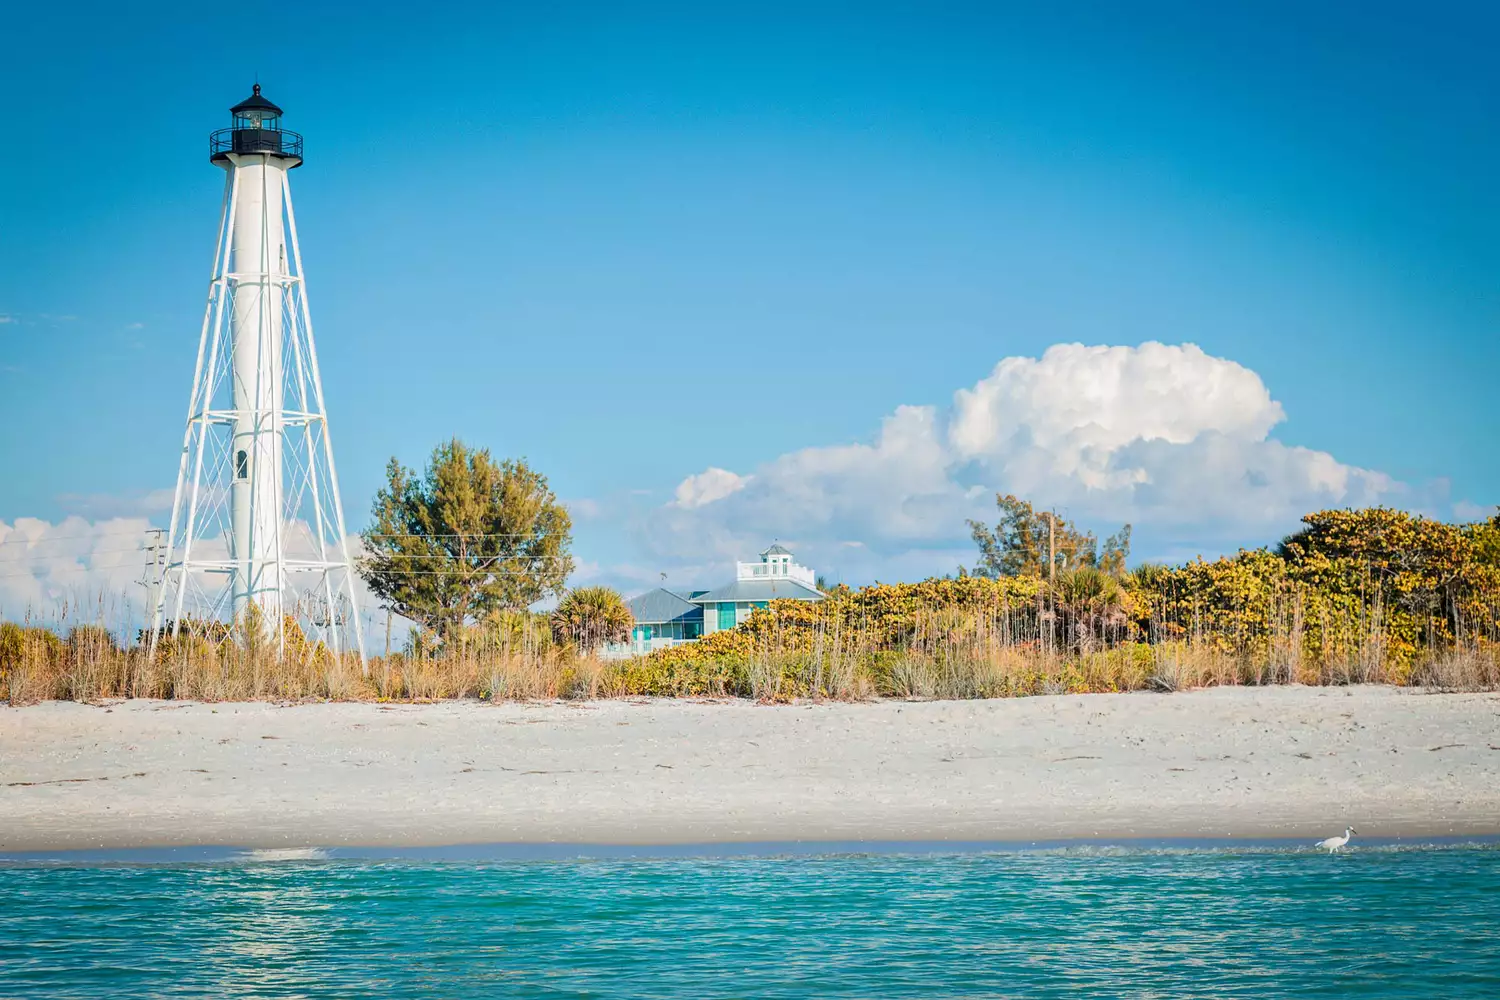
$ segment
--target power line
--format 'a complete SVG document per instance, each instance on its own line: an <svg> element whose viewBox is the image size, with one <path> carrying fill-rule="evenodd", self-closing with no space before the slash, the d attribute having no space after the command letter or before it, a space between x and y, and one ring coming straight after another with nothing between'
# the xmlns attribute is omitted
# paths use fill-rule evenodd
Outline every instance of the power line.
<svg viewBox="0 0 1500 1000"><path fill-rule="evenodd" d="M139 537L155 529L141 529L139 533L110 533L97 535L48 536L34 539L22 538L16 538L9 535L4 538L0 538L0 549L10 545L23 546L32 546L69 541L79 541L96 540L101 541L134 537Z"/></svg>
<svg viewBox="0 0 1500 1000"><path fill-rule="evenodd" d="M14 537L15 530L0 539L0 548L9 545L31 546L69 541L92 540L102 540L143 536L163 529L144 528L134 532L112 532L100 534L48 535L36 538ZM534 533L451 533L439 534L411 533L366 535L356 532L354 536L363 539L455 539L472 540L511 539L537 539L545 536Z"/></svg>
<svg viewBox="0 0 1500 1000"><path fill-rule="evenodd" d="M94 561L84 562L87 557L102 553L86 553L69 557L66 563L61 562L62 557L37 557L31 560L23 559L0 560L0 566L12 571L0 572L0 579L27 576L47 575L57 572L93 572L129 569L129 561L115 561L102 565ZM396 569L402 573L443 572L447 573L480 572L509 563L554 564L570 561L573 557L558 555L511 555L507 556L481 557L484 564L443 571L427 571L415 569ZM155 556L155 564L160 567L160 542L154 545L107 551L103 554L120 555L131 553L146 553L148 566ZM412 560L449 558L443 553L415 553L380 557Z"/></svg>
<svg viewBox="0 0 1500 1000"><path fill-rule="evenodd" d="M546 536L533 533L448 533L444 534L432 533L403 533L360 535L361 538L382 539L415 538L422 539L454 538L467 540L498 539L532 539Z"/></svg>
<svg viewBox="0 0 1500 1000"><path fill-rule="evenodd" d="M487 556L480 554L473 554L467 558L484 560L488 562L501 561L561 561L572 557L560 555L534 555L518 554ZM383 553L367 556L373 560L398 559L456 559L452 554L444 552L431 552L429 553Z"/></svg>
<svg viewBox="0 0 1500 1000"><path fill-rule="evenodd" d="M493 570L469 573L459 570L432 570L430 571L403 571L402 576L462 576L472 581L478 581L490 578L528 578L532 575L522 570ZM30 579L38 582L71 585L82 581L54 580L50 576L24 573L0 573L0 579ZM103 567L102 569L130 571L128 565L118 567ZM86 568L81 569L75 567L70 570L75 573L91 571ZM224 571L201 571L205 573L228 573ZM141 583L139 580L127 582Z"/></svg>
<svg viewBox="0 0 1500 1000"><path fill-rule="evenodd" d="M33 558L64 558L71 555L80 558L101 554L110 554L145 551L148 546L143 543L127 547L111 547L90 549L74 553L64 552L44 553L40 552L32 553L24 552L18 555L7 558L0 556L0 563L24 561L29 556Z"/></svg>

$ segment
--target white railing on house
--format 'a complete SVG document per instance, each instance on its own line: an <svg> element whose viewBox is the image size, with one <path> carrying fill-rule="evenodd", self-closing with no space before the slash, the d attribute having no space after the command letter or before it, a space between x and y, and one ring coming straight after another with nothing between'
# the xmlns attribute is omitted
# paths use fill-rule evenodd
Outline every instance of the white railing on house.
<svg viewBox="0 0 1500 1000"><path fill-rule="evenodd" d="M599 652L600 659L615 660L645 655L663 649L697 640L664 636L658 636L650 639L641 639L633 638L623 642L606 644Z"/></svg>
<svg viewBox="0 0 1500 1000"><path fill-rule="evenodd" d="M773 562L736 562L736 575L738 580L785 579L815 588L816 584L815 572L810 568L789 562L781 563Z"/></svg>

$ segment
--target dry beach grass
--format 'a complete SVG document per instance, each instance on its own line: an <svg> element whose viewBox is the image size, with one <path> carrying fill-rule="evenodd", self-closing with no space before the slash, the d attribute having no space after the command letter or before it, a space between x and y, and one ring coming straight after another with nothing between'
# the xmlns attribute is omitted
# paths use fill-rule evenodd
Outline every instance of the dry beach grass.
<svg viewBox="0 0 1500 1000"><path fill-rule="evenodd" d="M430 701L476 699L493 701L580 700L634 696L703 696L752 698L760 701L906 699L973 699L1046 694L1184 690L1225 686L1389 684L1455 691L1492 690L1500 686L1500 664L1492 647L1475 645L1433 651L1412 661L1393 661L1360 646L1328 662L1239 654L1204 639L1123 643L1102 649L1068 650L974 634L913 641L893 650L866 633L818 638L811 644L772 635L721 655L652 656L612 662L558 648L462 650L444 655L374 657L363 669L357 657L313 649L283 656L272 646L188 644L151 659L142 649L118 649L103 629L80 625L61 638L44 628L11 629L0 674L0 696L14 706L52 700L95 702L126 697L204 701Z"/></svg>

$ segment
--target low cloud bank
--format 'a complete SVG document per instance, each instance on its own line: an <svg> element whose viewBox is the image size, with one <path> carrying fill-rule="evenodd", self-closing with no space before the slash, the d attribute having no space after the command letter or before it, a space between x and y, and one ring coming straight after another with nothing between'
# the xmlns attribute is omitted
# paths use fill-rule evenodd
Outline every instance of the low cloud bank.
<svg viewBox="0 0 1500 1000"><path fill-rule="evenodd" d="M145 593L137 582L143 578L151 525L145 517L124 517L93 521L73 515L55 523L25 516L9 523L0 520L0 618L19 621L30 617L49 623L66 613L70 619L95 620L102 614L107 621L127 612L126 605L143 606Z"/></svg>
<svg viewBox="0 0 1500 1000"><path fill-rule="evenodd" d="M157 533L145 517L120 517L94 521L71 515L56 523L34 518L18 518L12 523L0 522L0 620L29 621L56 627L83 622L102 622L125 641L146 623L148 592L142 581L147 579L154 545L165 549L166 532ZM355 587L365 629L384 628L384 613L375 614L377 602L357 573ZM195 541L195 556L225 558L228 540L220 536ZM293 522L285 530L292 546L288 555L307 556L312 553L297 548L297 539L310 546L310 534L305 522ZM363 547L358 535L347 538L351 558L357 558ZM405 635L405 622L394 632L398 640ZM367 638L367 650L377 646Z"/></svg>

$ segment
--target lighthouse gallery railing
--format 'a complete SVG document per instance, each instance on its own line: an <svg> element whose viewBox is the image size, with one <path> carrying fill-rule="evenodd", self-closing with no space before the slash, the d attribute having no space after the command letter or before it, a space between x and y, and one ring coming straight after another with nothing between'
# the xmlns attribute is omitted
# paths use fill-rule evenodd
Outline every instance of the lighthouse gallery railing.
<svg viewBox="0 0 1500 1000"><path fill-rule="evenodd" d="M301 158L303 151L303 138L299 133L278 129L242 129L228 128L213 132L210 136L210 157L221 154L232 153L250 154L261 153Z"/></svg>

